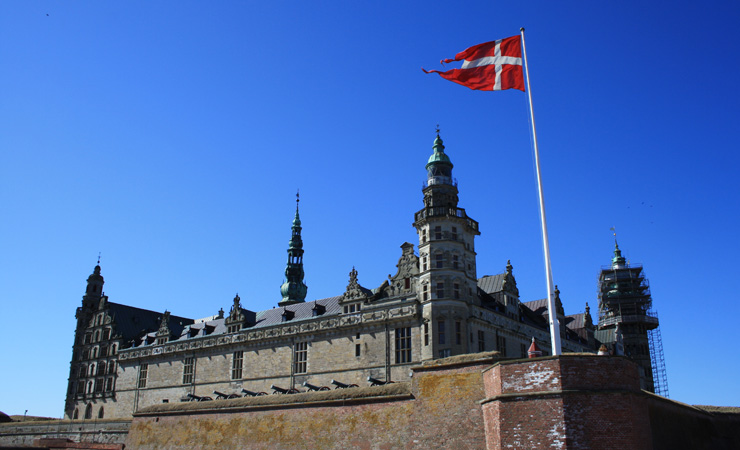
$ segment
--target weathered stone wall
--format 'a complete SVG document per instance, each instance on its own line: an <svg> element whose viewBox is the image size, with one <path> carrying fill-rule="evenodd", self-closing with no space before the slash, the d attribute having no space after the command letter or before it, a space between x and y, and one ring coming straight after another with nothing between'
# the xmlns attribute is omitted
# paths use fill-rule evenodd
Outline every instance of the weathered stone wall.
<svg viewBox="0 0 740 450"><path fill-rule="evenodd" d="M733 450L740 449L740 417L739 408L722 408L712 407L707 410L673 401L667 400L659 396L651 395L648 404L649 414L652 433L653 450ZM731 409L735 412L725 412Z"/></svg>
<svg viewBox="0 0 740 450"><path fill-rule="evenodd" d="M80 421L58 420L13 422L0 424L0 448L7 447L33 447L35 440L48 438L63 439L69 439L75 442L82 442L108 444L123 444L126 439L131 422L130 420L88 420Z"/></svg>
<svg viewBox="0 0 740 450"><path fill-rule="evenodd" d="M493 362L490 355L485 359L461 364L434 365L415 369L407 397L385 396L335 400L320 400L322 393L290 395L291 400L303 399L300 403L215 409L216 402L198 404L199 411L182 412L182 405L159 405L155 411L144 411L135 418L126 448L149 449L333 449L388 449L403 448L448 449L453 448L484 449L483 418L479 402L483 397L482 369ZM385 387L357 389L358 394L374 388L380 393ZM239 404L240 400L218 402Z"/></svg>

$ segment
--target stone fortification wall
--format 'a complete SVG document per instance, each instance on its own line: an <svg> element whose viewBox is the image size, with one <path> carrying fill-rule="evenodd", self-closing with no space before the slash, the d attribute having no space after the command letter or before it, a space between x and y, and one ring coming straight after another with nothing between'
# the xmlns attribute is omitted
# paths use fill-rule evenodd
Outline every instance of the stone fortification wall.
<svg viewBox="0 0 740 450"><path fill-rule="evenodd" d="M652 442L654 450L727 450L740 449L740 408L704 407L697 407L670 400L651 394L648 403L649 416L652 432Z"/></svg>
<svg viewBox="0 0 740 450"><path fill-rule="evenodd" d="M353 449L411 448L438 449L460 448L485 449L482 412L478 401L484 397L482 371L494 362L495 354L483 354L469 362L462 358L448 358L448 364L437 364L416 368L411 382L382 386L280 396L195 403L158 405L147 409L135 416L126 446L142 450L171 449Z"/></svg>
<svg viewBox="0 0 740 450"><path fill-rule="evenodd" d="M128 420L89 420L81 421L59 420L42 421L13 422L0 424L0 448L11 447L30 447L38 444L38 440L47 439L70 440L77 443L115 444L124 444L132 421Z"/></svg>

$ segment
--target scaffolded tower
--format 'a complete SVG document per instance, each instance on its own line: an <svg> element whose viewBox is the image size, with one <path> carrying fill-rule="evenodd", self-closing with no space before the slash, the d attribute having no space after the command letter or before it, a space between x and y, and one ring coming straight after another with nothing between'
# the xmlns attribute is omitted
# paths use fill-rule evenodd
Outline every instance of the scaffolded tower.
<svg viewBox="0 0 740 450"><path fill-rule="evenodd" d="M599 279L599 321L595 337L608 346L613 354L624 354L639 365L642 389L667 396L667 380L657 315L652 309L652 300L648 281L644 276L643 267L638 264L627 264L615 239L615 248L611 266L602 267Z"/></svg>

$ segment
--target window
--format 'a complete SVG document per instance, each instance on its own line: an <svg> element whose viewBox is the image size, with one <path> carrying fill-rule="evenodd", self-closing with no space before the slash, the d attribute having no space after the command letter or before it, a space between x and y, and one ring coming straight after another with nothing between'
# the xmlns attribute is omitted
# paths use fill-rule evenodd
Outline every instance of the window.
<svg viewBox="0 0 740 450"><path fill-rule="evenodd" d="M502 336L497 336L497 349L501 354L501 356L507 356L506 353L506 338Z"/></svg>
<svg viewBox="0 0 740 450"><path fill-rule="evenodd" d="M446 358L451 356L451 350L449 349L441 349L438 354L440 358Z"/></svg>
<svg viewBox="0 0 740 450"><path fill-rule="evenodd" d="M80 377L81 378L86 376L87 372L87 368L85 365L81 365L79 369L78 377Z"/></svg>
<svg viewBox="0 0 740 450"><path fill-rule="evenodd" d="M482 330L478 330L478 351L481 352L485 351L485 332Z"/></svg>
<svg viewBox="0 0 740 450"><path fill-rule="evenodd" d="M108 364L108 373L110 374L114 374L115 372L116 362L114 361L110 361Z"/></svg>
<svg viewBox="0 0 740 450"><path fill-rule="evenodd" d="M108 340L110 338L111 330L109 329L105 329L103 332L103 338L104 340Z"/></svg>
<svg viewBox="0 0 740 450"><path fill-rule="evenodd" d="M188 357L184 359L183 375L182 384L192 384L193 380L194 368L194 357Z"/></svg>
<svg viewBox="0 0 740 450"><path fill-rule="evenodd" d="M89 368L88 376L94 376L95 374L95 365L94 363L90 365Z"/></svg>
<svg viewBox="0 0 740 450"><path fill-rule="evenodd" d="M138 384L138 388L145 388L146 386L147 380L148 364L145 363L140 365Z"/></svg>
<svg viewBox="0 0 740 450"><path fill-rule="evenodd" d="M410 289L410 278L406 277L404 280L404 289Z"/></svg>
<svg viewBox="0 0 740 450"><path fill-rule="evenodd" d="M428 323L424 323L424 345L427 346L429 345L429 327Z"/></svg>
<svg viewBox="0 0 740 450"><path fill-rule="evenodd" d="M103 361L101 361L98 365L97 371L97 375L104 375L106 370L106 363Z"/></svg>
<svg viewBox="0 0 740 450"><path fill-rule="evenodd" d="M109 392L113 390L113 379L114 378L110 377L106 380L106 384L105 391L108 392Z"/></svg>
<svg viewBox="0 0 740 450"><path fill-rule="evenodd" d="M241 327L241 324L234 324L236 325L232 325L228 326L227 333L234 333L239 331Z"/></svg>
<svg viewBox="0 0 740 450"><path fill-rule="evenodd" d="M100 330L99 330L95 332L95 342L101 341L100 340Z"/></svg>
<svg viewBox="0 0 740 450"><path fill-rule="evenodd" d="M436 298L444 298L444 283L442 282L438 282L436 286Z"/></svg>
<svg viewBox="0 0 740 450"><path fill-rule="evenodd" d="M456 227L452 227L451 230L451 239L453 240L457 240L458 236L457 233L457 229Z"/></svg>
<svg viewBox="0 0 740 450"><path fill-rule="evenodd" d="M527 358L528 356L528 349L526 345L524 344L520 344L521 357L523 358Z"/></svg>
<svg viewBox="0 0 740 450"><path fill-rule="evenodd" d="M108 348L106 345L102 345L100 349L100 356L102 357L106 357L108 354Z"/></svg>
<svg viewBox="0 0 740 450"><path fill-rule="evenodd" d="M424 284L426 285L423 285L423 299L424 301L428 300L428 285Z"/></svg>
<svg viewBox="0 0 740 450"><path fill-rule="evenodd" d="M427 234L426 229L423 229L422 232L422 243L426 243L427 239Z"/></svg>
<svg viewBox="0 0 740 450"><path fill-rule="evenodd" d="M242 378L243 362L243 351L236 351L233 355L232 363L231 380L237 380Z"/></svg>
<svg viewBox="0 0 740 450"><path fill-rule="evenodd" d="M438 343L444 345L446 340L445 335L445 321L443 320L439 320L438 323Z"/></svg>
<svg viewBox="0 0 740 450"><path fill-rule="evenodd" d="M98 413L98 418L100 419L104 418L104 410L103 406L101 406Z"/></svg>
<svg viewBox="0 0 740 450"><path fill-rule="evenodd" d="M92 339L92 334L90 333L86 333L84 337L84 344L87 344L91 343Z"/></svg>
<svg viewBox="0 0 740 450"><path fill-rule="evenodd" d="M295 345L295 356L294 373L307 373L307 354L308 342L297 342Z"/></svg>
<svg viewBox="0 0 740 450"><path fill-rule="evenodd" d="M453 267L454 269L458 269L459 267L459 256L455 255L453 255Z"/></svg>
<svg viewBox="0 0 740 450"><path fill-rule="evenodd" d="M423 256L422 261L422 271L426 271L427 269L427 265L428 261L427 260L427 256Z"/></svg>
<svg viewBox="0 0 740 450"><path fill-rule="evenodd" d="M77 385L77 394L84 394L85 387L85 383L83 382L79 382Z"/></svg>
<svg viewBox="0 0 740 450"><path fill-rule="evenodd" d="M92 381L88 381L87 386L87 388L86 392L88 393L92 393L93 391L93 383Z"/></svg>
<svg viewBox="0 0 740 450"><path fill-rule="evenodd" d="M435 229L435 240L441 240L442 238L442 233L441 226L436 226Z"/></svg>
<svg viewBox="0 0 740 450"><path fill-rule="evenodd" d="M86 360L89 359L89 351L88 349L84 349L82 353L82 360Z"/></svg>
<svg viewBox="0 0 740 450"><path fill-rule="evenodd" d="M88 404L86 407L84 419L91 419L92 417L92 404Z"/></svg>
<svg viewBox="0 0 740 450"><path fill-rule="evenodd" d="M453 286L453 294L455 299L459 299L460 297L460 286L458 283L454 283Z"/></svg>
<svg viewBox="0 0 740 450"><path fill-rule="evenodd" d="M74 410L73 419L75 420L79 419L79 410L77 408Z"/></svg>
<svg viewBox="0 0 740 450"><path fill-rule="evenodd" d="M94 389L96 393L100 393L103 392L103 380L98 378L95 381Z"/></svg>
<svg viewBox="0 0 740 450"><path fill-rule="evenodd" d="M114 343L114 345L112 345L109 354L111 355L115 355L116 353L117 347Z"/></svg>
<svg viewBox="0 0 740 450"><path fill-rule="evenodd" d="M436 255L435 256L435 262L436 268L440 269L443 268L444 264L444 255L442 254L438 254Z"/></svg>
<svg viewBox="0 0 740 450"><path fill-rule="evenodd" d="M398 364L411 362L411 327L405 327L403 328L396 328L395 333L395 362Z"/></svg>
<svg viewBox="0 0 740 450"><path fill-rule="evenodd" d="M356 344L355 347L355 355L356 357L360 357L361 355L361 344Z"/></svg>
<svg viewBox="0 0 740 450"><path fill-rule="evenodd" d="M456 320L455 325L456 341L456 345L461 345L462 337L462 331L461 322Z"/></svg>

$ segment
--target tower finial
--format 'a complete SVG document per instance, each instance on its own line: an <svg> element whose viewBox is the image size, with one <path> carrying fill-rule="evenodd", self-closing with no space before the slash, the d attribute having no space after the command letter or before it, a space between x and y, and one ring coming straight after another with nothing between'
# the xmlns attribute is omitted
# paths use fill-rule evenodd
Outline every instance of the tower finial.
<svg viewBox="0 0 740 450"><path fill-rule="evenodd" d="M440 128L439 124L436 124L436 126L435 130L438 137L439 137L440 132Z"/></svg>
<svg viewBox="0 0 740 450"><path fill-rule="evenodd" d="M100 251L98 257L97 261L97 265L100 265L101 253Z"/></svg>

